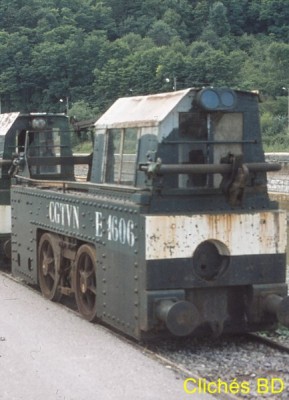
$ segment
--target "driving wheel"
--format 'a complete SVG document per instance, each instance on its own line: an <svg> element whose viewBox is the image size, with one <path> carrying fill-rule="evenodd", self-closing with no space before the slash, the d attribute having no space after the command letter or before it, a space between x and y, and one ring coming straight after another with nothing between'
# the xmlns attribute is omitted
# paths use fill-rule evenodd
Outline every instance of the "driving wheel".
<svg viewBox="0 0 289 400"><path fill-rule="evenodd" d="M57 301L60 299L61 295L58 284L59 284L60 258L60 250L57 239L57 236L49 233L44 233L41 237L38 247L38 275L39 285L42 293L44 297L48 299L53 301Z"/></svg>
<svg viewBox="0 0 289 400"><path fill-rule="evenodd" d="M78 309L81 315L86 319L90 321L96 320L97 295L96 291L97 287L96 274L96 255L95 251L93 247L85 244L81 246L78 250L75 261L75 267L73 276L74 282L73 286L75 291L75 296Z"/></svg>

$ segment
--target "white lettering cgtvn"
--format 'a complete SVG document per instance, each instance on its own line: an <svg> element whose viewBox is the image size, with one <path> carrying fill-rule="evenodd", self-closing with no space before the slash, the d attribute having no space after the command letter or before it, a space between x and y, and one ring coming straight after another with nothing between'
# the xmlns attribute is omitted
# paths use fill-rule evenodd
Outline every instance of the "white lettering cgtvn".
<svg viewBox="0 0 289 400"><path fill-rule="evenodd" d="M62 226L70 227L75 229L79 229L79 207L77 206L65 203L51 201L49 205L49 218L52 223L58 224Z"/></svg>

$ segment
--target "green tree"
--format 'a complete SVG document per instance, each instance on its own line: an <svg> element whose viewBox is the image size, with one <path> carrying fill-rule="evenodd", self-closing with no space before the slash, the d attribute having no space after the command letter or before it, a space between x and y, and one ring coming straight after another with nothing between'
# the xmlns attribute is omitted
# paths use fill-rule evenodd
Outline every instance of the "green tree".
<svg viewBox="0 0 289 400"><path fill-rule="evenodd" d="M259 19L261 23L265 26L267 33L275 34L276 38L287 40L289 39L289 27L288 23L289 17L289 12L288 3L281 0L263 0L261 4L260 14Z"/></svg>
<svg viewBox="0 0 289 400"><path fill-rule="evenodd" d="M261 35L257 37L259 38L253 37L252 44L250 48L246 47L246 58L240 69L240 82L239 87L248 90L258 90L263 93L269 93L271 84L271 74L269 74L270 62L268 59L268 48L270 45L270 39L264 35Z"/></svg>
<svg viewBox="0 0 289 400"><path fill-rule="evenodd" d="M273 93L271 94L276 94L280 93L280 89L284 86L289 87L289 44L285 43L275 43L277 42L271 44L268 48L267 53L268 61L267 65L268 67L268 71L267 75L271 78L270 79L267 86L267 91Z"/></svg>
<svg viewBox="0 0 289 400"><path fill-rule="evenodd" d="M152 26L148 33L148 35L154 42L157 46L162 46L169 45L174 37L177 37L178 35L176 30L168 25L167 23L162 20L157 20Z"/></svg>
<svg viewBox="0 0 289 400"><path fill-rule="evenodd" d="M31 93L35 88L35 84L31 76L32 71L27 64L26 60L30 58L31 54L31 50L28 38L17 33L9 34L5 32L0 32L0 87L1 99L3 104L2 111L6 111L11 108L24 110L26 102L29 101Z"/></svg>
<svg viewBox="0 0 289 400"><path fill-rule="evenodd" d="M219 36L221 37L229 34L230 32L230 26L228 20L227 13L227 9L222 2L218 1L210 8L209 18L209 22L210 26L215 33Z"/></svg>

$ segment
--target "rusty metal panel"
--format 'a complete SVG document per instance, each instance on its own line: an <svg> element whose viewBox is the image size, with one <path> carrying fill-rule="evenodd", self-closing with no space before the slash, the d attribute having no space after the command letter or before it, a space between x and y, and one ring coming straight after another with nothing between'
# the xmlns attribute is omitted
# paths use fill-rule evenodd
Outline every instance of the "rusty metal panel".
<svg viewBox="0 0 289 400"><path fill-rule="evenodd" d="M102 128L125 127L131 126L135 127L150 126L157 126L178 104L192 89L187 89L180 91L143 96L119 98L98 120L95 124L96 129Z"/></svg>
<svg viewBox="0 0 289 400"><path fill-rule="evenodd" d="M13 124L20 113L18 112L11 112L13 113L8 113L0 114L0 136L2 136L6 135L6 134Z"/></svg>
<svg viewBox="0 0 289 400"><path fill-rule="evenodd" d="M147 260L191 257L198 245L204 241L209 240L220 246L220 251L227 252L227 255L231 255L276 254L285 253L286 249L287 235L287 229L286 212L276 210L252 213L236 214L216 214L163 216L146 216L146 258Z"/></svg>

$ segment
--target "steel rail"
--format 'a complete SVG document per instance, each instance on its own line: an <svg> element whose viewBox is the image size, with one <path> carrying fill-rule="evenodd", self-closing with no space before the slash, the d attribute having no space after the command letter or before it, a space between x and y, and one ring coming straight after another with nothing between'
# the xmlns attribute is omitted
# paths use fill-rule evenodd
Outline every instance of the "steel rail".
<svg viewBox="0 0 289 400"><path fill-rule="evenodd" d="M284 353L289 354L289 346L287 346L281 343L264 336L254 333L249 333L245 335L251 340L258 343L264 344L272 348L279 350L279 351Z"/></svg>

